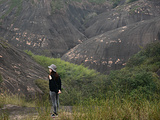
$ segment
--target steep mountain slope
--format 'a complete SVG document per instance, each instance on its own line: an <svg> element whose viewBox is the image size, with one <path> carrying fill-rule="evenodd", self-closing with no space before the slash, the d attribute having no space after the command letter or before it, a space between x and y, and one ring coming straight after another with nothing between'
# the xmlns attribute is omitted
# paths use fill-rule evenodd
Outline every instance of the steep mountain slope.
<svg viewBox="0 0 160 120"><path fill-rule="evenodd" d="M130 56L131 56L136 53L144 46L148 43L150 43L156 41L160 41L160 17L158 17L153 19L144 21L130 25L126 26L107 32L95 37L91 38L88 40L79 45L78 45L71 50L69 52L62 56L62 59L73 63L79 64L83 64L103 73L109 73L110 70L114 70L122 68L126 63Z"/></svg>
<svg viewBox="0 0 160 120"><path fill-rule="evenodd" d="M108 12L104 12L101 14L92 19L91 19L84 25L86 26L85 35L89 38L106 32L120 27L128 25L144 20L152 19L152 18L160 16L160 1L158 0L154 1L144 0L140 0L129 4L125 4L120 6L118 6L114 9Z"/></svg>
<svg viewBox="0 0 160 120"><path fill-rule="evenodd" d="M42 92L35 84L34 80L39 79L46 79L47 81L47 73L45 69L31 59L28 55L21 51L13 47L0 38L0 74L2 75L3 81L1 87L6 90L13 93L22 93L26 95L27 96L32 96L36 94L37 93L42 93Z"/></svg>
<svg viewBox="0 0 160 120"><path fill-rule="evenodd" d="M6 1L2 0L0 3L0 23L1 21L0 34L1 36L8 40L8 42L17 47L21 49L28 49L35 53L42 54L47 56L51 56L58 57L65 53L70 49L87 39L83 33L84 29L82 25L84 21L87 16L92 16L89 14L95 13L93 14L98 14L104 11L108 11L110 4L99 5L95 5L91 3L87 2L82 3L76 2L72 2L61 0L33 0L8 0Z"/></svg>
<svg viewBox="0 0 160 120"><path fill-rule="evenodd" d="M8 1L2 0L0 2L0 35L4 38L11 44L23 50L29 49L34 53L38 54L42 54L46 56L59 57L63 55L62 59L75 63L80 64L82 63L95 69L102 72L106 71L108 73L110 70L119 69L123 66L130 56L140 50L140 46L143 46L148 43L152 41L156 38L158 40L159 32L158 28L154 28L154 20L157 24L160 14L160 0L138 0L134 2L127 3L128 0L121 0L120 5L115 8L112 8L111 0L107 0L102 4L98 3L93 3L93 1L99 1L97 0L6 0ZM99 40L101 36L96 36L99 35L107 37L100 40L111 44L106 44L106 43L102 45L95 42L95 39ZM114 40L123 41L120 45L112 46ZM83 57L79 58L79 55L86 55L91 58ZM69 57L72 53L78 55L72 55L76 58ZM138 26L140 21L142 21L141 25L142 29ZM116 60L119 64L119 59L121 59L121 62L118 66ZM143 21L147 24L142 26ZM135 44L134 48L130 48L134 44ZM151 20L151 23L146 21L147 20ZM84 52L85 50L90 52L86 53ZM119 33L121 29L123 33ZM112 64L116 61L116 65ZM119 51L122 49L123 53ZM123 29L127 30L123 32ZM144 37L146 35L149 37ZM105 0L98 0L103 1ZM140 31L141 33L137 32ZM66 54L64 53L69 52Z"/></svg>

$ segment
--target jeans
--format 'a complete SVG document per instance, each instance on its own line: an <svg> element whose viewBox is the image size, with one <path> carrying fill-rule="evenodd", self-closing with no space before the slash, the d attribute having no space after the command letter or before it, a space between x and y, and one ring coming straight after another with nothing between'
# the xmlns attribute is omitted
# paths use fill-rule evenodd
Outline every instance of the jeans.
<svg viewBox="0 0 160 120"><path fill-rule="evenodd" d="M59 97L58 93L51 91L50 92L50 96L52 104L53 110L54 113L57 114L58 114L59 102Z"/></svg>

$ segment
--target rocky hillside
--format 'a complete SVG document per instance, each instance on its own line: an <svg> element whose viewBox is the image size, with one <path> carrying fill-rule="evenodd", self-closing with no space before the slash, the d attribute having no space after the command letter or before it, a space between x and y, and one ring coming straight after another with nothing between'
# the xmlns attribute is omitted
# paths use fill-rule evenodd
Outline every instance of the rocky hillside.
<svg viewBox="0 0 160 120"><path fill-rule="evenodd" d="M85 35L83 34L85 29L83 25L86 19L88 19L93 16L109 10L111 5L106 3L102 5L103 4L97 5L99 4L93 4L84 0L83 2L79 2L67 0L10 0L4 1L6 0L0 0L0 23L1 21L0 30L0 35L4 38L11 44L23 50L28 49L37 54L43 54L49 56L59 57L78 44L81 43L87 39Z"/></svg>
<svg viewBox="0 0 160 120"><path fill-rule="evenodd" d="M101 14L97 16L92 19L89 20L85 25L86 25L85 34L88 38L90 38L92 37L106 32L117 28L135 23L140 21L147 20L160 16L160 1L139 0L138 1L122 5L120 5L113 9L108 12L104 12Z"/></svg>
<svg viewBox="0 0 160 120"><path fill-rule="evenodd" d="M108 73L112 70L116 70L124 67L130 56L131 56L139 51L143 47L148 43L156 41L160 41L160 17L159 19L160 13L160 1L140 0L126 5L118 6L114 9L109 12L106 12L99 15L91 20L86 24L88 27L85 32L86 35L89 39L81 44L78 45L71 50L69 52L62 56L62 59L74 63L79 64L83 64L92 68L104 73Z"/></svg>
<svg viewBox="0 0 160 120"><path fill-rule="evenodd" d="M160 17L144 21L134 24L126 26L107 32L95 37L91 38L79 45L78 45L71 50L62 57L62 59L71 62L78 64L84 64L84 65L97 70L103 73L108 73L112 70L116 70L122 68L126 63L129 58L134 54L141 50L141 48L145 46L147 44L156 41L160 41Z"/></svg>
<svg viewBox="0 0 160 120"><path fill-rule="evenodd" d="M38 64L32 60L29 56L22 51L18 50L17 48L13 47L6 42L0 38L0 74L2 75L2 79L3 81L1 87L2 85L2 89L8 90L10 92L18 94L18 93L22 93L28 96L32 96L36 94L37 93L42 93L42 91L36 86L34 81L37 79L43 79L47 80L47 74L48 74L46 70Z"/></svg>
<svg viewBox="0 0 160 120"><path fill-rule="evenodd" d="M9 43L18 48L22 50L30 50L36 54L42 54L46 56L58 57L62 57L62 59L73 63L79 64L83 64L90 67L95 69L101 72L107 73L111 70L119 69L123 67L130 56L138 52L140 48L151 42L156 41L160 39L159 34L160 34L158 26L159 26L160 6L160 0L0 0L0 35ZM116 4L118 5L114 8L112 6Z"/></svg>

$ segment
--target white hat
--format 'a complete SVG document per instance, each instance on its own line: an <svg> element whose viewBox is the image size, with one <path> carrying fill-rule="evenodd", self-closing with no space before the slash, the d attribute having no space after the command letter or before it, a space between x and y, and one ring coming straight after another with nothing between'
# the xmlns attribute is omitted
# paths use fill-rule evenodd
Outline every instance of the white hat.
<svg viewBox="0 0 160 120"><path fill-rule="evenodd" d="M51 65L47 67L51 69L52 69L55 73L57 68L56 65L52 64L51 64Z"/></svg>

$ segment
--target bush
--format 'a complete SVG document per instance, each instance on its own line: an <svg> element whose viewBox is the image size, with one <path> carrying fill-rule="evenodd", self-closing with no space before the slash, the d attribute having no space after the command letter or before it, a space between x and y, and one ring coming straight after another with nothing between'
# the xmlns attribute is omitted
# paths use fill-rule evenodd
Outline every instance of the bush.
<svg viewBox="0 0 160 120"><path fill-rule="evenodd" d="M134 99L138 97L137 96L148 99L151 97L149 96L156 96L157 93L160 93L159 89L160 85L160 83L158 78L159 77L153 74L155 73L149 72L148 72L144 70L137 68L139 69L129 69L131 70L124 69L120 71L116 71L112 72L111 73L108 77L108 80L111 81L112 85L111 83L110 90L109 89L108 94L110 94L110 96L114 95L114 94L120 97L125 97L127 95L129 97L130 97Z"/></svg>
<svg viewBox="0 0 160 120"><path fill-rule="evenodd" d="M114 7L118 6L121 1L122 0L111 0L113 4L113 8L116 8Z"/></svg>
<svg viewBox="0 0 160 120"><path fill-rule="evenodd" d="M128 61L126 67L130 67L129 68L141 65L145 65L144 66L152 64L152 65L154 64L158 64L159 66L160 56L160 42L157 42L149 44L139 52L131 57Z"/></svg>
<svg viewBox="0 0 160 120"><path fill-rule="evenodd" d="M149 57L153 57L156 56L156 57L160 56L160 42L153 42L155 43L148 44L145 48L145 53L144 51L145 56Z"/></svg>

